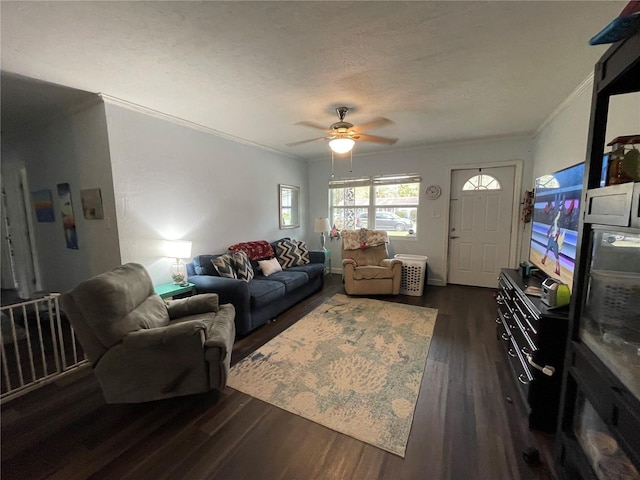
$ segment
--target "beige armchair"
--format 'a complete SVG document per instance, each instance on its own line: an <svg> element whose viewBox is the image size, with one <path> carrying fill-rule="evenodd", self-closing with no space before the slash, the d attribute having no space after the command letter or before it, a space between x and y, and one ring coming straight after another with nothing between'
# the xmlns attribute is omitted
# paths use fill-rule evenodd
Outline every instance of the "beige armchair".
<svg viewBox="0 0 640 480"><path fill-rule="evenodd" d="M151 278L143 265L128 263L83 282L70 292L61 295L60 304L73 327L100 384L107 403L135 403L208 391L212 389L222 390L226 384L235 333L235 311L232 304L218 305L218 294L204 294L167 302L155 293Z"/></svg>
<svg viewBox="0 0 640 480"><path fill-rule="evenodd" d="M347 294L352 295L399 294L400 288L402 261L395 259L390 259L387 250L388 237L385 231L362 229L358 230L346 230L341 232L342 240L342 261L345 290Z"/></svg>

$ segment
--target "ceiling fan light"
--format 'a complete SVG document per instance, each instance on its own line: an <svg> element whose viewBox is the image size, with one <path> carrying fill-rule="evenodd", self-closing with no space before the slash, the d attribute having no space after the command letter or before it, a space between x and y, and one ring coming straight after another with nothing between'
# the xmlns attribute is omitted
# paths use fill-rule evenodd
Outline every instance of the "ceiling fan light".
<svg viewBox="0 0 640 480"><path fill-rule="evenodd" d="M331 149L334 153L342 154L351 151L355 143L355 141L349 138L337 138L330 141L329 145Z"/></svg>

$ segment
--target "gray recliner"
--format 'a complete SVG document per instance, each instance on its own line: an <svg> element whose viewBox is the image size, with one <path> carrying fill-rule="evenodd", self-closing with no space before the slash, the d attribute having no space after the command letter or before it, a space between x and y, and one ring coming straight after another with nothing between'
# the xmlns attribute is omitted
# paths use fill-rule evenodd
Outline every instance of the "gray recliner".
<svg viewBox="0 0 640 480"><path fill-rule="evenodd" d="M79 284L76 288L60 296L60 303L72 326L100 384L107 403L136 403L208 391L212 389L222 390L226 384L235 334L235 310L232 304L218 305L218 294L203 294L166 302L155 293L150 275L141 264L128 263Z"/></svg>

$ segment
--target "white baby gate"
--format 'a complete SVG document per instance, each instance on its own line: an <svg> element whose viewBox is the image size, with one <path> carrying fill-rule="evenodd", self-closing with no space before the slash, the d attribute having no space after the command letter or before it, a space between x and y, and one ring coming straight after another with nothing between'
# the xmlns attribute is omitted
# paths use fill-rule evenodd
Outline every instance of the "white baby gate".
<svg viewBox="0 0 640 480"><path fill-rule="evenodd" d="M69 322L61 313L58 300L59 294L50 294L41 298L1 307L1 364L2 368L0 404L58 379L64 375L88 364Z"/></svg>

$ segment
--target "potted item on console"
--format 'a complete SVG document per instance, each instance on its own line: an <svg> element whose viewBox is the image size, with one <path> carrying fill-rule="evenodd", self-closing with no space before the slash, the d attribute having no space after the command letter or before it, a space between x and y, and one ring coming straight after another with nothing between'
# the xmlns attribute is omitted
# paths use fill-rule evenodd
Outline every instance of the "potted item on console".
<svg viewBox="0 0 640 480"><path fill-rule="evenodd" d="M612 147L612 151L608 154L608 169L606 181L606 185L612 185L636 181L640 181L640 152L635 145L640 143L640 134L617 137L609 143L607 145Z"/></svg>

